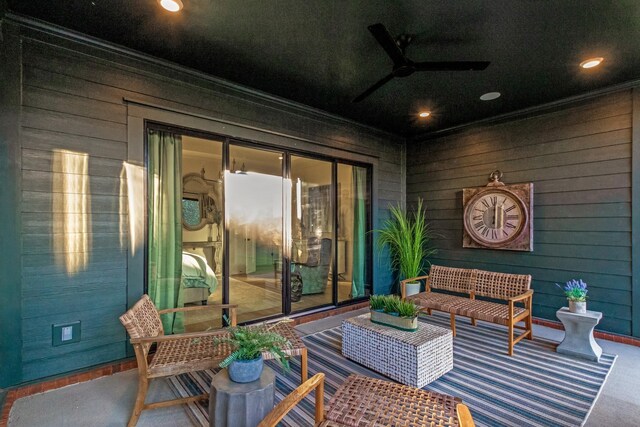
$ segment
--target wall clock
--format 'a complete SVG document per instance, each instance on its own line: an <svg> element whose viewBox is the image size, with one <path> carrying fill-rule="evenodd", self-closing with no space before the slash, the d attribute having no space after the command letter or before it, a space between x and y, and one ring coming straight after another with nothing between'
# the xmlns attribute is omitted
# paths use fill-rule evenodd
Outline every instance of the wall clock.
<svg viewBox="0 0 640 427"><path fill-rule="evenodd" d="M474 248L487 248L504 250L533 251L533 183L506 185L500 181L502 174L499 170L490 173L488 186L483 187L463 189L464 224L463 237L463 247Z"/></svg>

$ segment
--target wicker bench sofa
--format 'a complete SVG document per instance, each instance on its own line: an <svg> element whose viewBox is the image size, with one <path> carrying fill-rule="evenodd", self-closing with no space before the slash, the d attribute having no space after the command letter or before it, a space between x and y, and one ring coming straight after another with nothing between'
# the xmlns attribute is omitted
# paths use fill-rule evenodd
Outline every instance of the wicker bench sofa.
<svg viewBox="0 0 640 427"><path fill-rule="evenodd" d="M456 336L455 315L470 317L474 327L477 319L507 326L509 330L508 355L513 355L513 346L523 338L532 339L532 302L533 292L530 288L531 276L527 275L501 273L472 269L456 268L432 265L429 275L406 279L401 282L402 297L412 300L430 315L432 310L450 313L452 334ZM425 280L425 292L406 297L406 283L412 282ZM479 300L475 297L486 297L501 302ZM525 330L522 334L514 337L514 329ZM524 326L516 324L523 321Z"/></svg>

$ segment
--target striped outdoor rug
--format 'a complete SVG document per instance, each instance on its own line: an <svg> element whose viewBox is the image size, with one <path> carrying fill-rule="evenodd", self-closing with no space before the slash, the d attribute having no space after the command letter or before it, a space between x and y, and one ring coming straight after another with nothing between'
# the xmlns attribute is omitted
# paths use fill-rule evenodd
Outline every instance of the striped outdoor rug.
<svg viewBox="0 0 640 427"><path fill-rule="evenodd" d="M469 407L477 426L581 426L586 419L614 363L616 356L603 354L600 363L586 361L555 353L557 343L540 339L524 340L516 345L513 358L506 355L507 335L505 327L479 322L476 328L461 318L457 324L457 335L454 341L454 369L424 389L461 397ZM350 373L357 373L377 378L386 378L341 356L341 328L337 327L302 338L309 349L309 376L319 372L326 373L325 396L327 400ZM197 373L182 375L171 381L175 389L181 396L208 391L213 371L202 371ZM285 375L269 361L277 373L276 401L280 401L299 384L300 363L298 357L292 360L292 373ZM313 401L308 398L283 420L283 426L298 427L313 425ZM196 424L208 425L208 401L189 405L189 412ZM450 318L435 314L420 320L447 328Z"/></svg>

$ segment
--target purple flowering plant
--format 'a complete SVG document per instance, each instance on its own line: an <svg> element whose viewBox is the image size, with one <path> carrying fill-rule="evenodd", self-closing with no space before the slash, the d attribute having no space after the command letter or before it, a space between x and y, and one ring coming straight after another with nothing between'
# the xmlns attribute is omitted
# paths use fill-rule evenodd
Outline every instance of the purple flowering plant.
<svg viewBox="0 0 640 427"><path fill-rule="evenodd" d="M577 280L573 279L566 283L564 287L560 287L560 285L556 284L562 290L569 301L584 302L587 298L587 284L580 279Z"/></svg>

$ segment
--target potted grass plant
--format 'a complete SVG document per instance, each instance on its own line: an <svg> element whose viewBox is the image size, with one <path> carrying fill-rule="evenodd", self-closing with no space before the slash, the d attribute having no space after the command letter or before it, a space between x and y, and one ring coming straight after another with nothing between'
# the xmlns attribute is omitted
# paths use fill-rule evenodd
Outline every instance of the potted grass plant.
<svg viewBox="0 0 640 427"><path fill-rule="evenodd" d="M586 302L588 290L587 289L587 284L580 279L577 280L573 279L567 282L566 282L564 288L557 284L555 285L562 289L569 303L569 310L573 313L586 313Z"/></svg>
<svg viewBox="0 0 640 427"><path fill-rule="evenodd" d="M416 331L418 326L418 321L419 307L410 301L403 301L398 297L393 295L385 296L375 295L370 298L370 313L372 322L407 331Z"/></svg>
<svg viewBox="0 0 640 427"><path fill-rule="evenodd" d="M254 381L260 378L264 364L262 353L266 351L271 353L275 359L279 362L285 371L289 371L289 364L288 359L282 349L289 341L277 333L261 330L254 327L247 327L240 326L229 328L229 336L215 340L216 344L227 343L233 348L233 352L218 365L222 368L228 367L229 378L233 381L240 383L246 383Z"/></svg>
<svg viewBox="0 0 640 427"><path fill-rule="evenodd" d="M381 229L375 230L378 234L377 242L379 251L389 248L391 259L391 267L398 272L400 280L421 276L425 270L425 266L429 264L428 258L438 252L431 245L433 234L426 220L426 212L424 208L422 199L419 199L414 213L410 213L398 206L390 206L391 217L384 221ZM406 285L406 296L412 295L420 292L420 282L411 282Z"/></svg>

